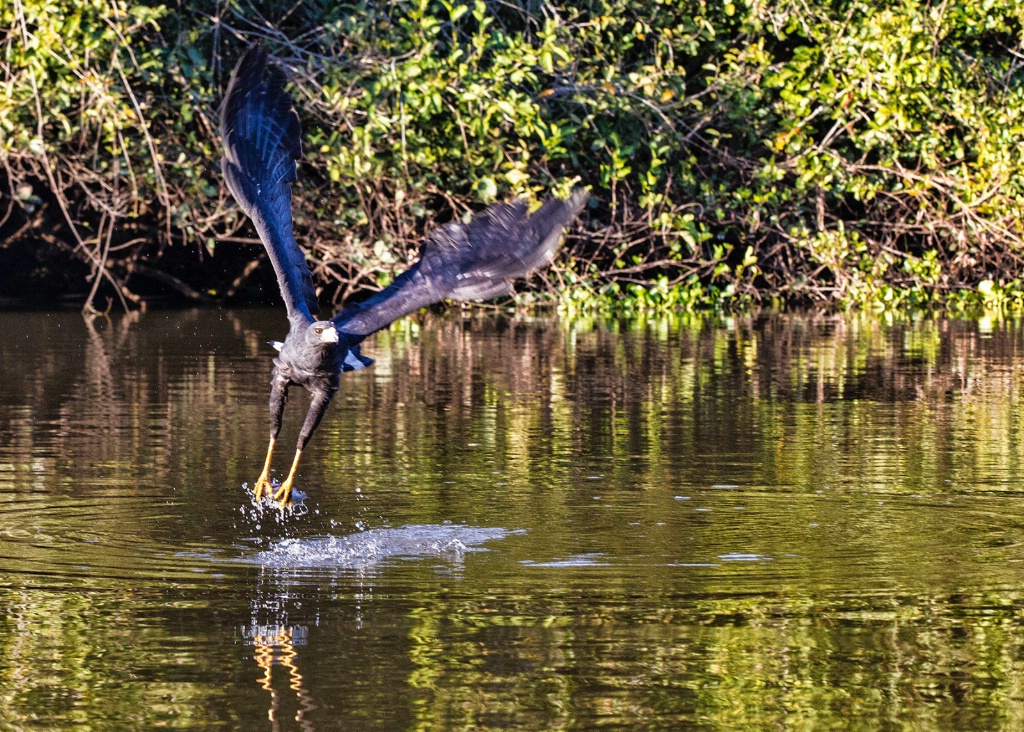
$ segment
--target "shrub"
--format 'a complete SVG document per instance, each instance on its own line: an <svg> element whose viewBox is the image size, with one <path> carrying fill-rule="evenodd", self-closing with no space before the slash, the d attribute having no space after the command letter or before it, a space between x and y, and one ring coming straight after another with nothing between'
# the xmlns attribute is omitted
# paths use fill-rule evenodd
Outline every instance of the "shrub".
<svg viewBox="0 0 1024 732"><path fill-rule="evenodd" d="M13 246L60 252L80 262L92 296L119 292L127 299L149 279L195 298L238 292L261 260L250 231L220 184L216 109L233 62L247 43L261 37L289 69L304 126L305 160L295 192L296 228L326 299L336 300L385 283L413 257L418 236L438 223L513 194L533 199L586 184L594 194L582 224L545 280L566 310L737 307L764 300L884 308L989 301L981 290L1016 293L1022 274L1022 7L1009 0L935 3L856 0L775 3L599 0L548 4L433 0L381 3L189 2L173 13L165 6L114 1L20 0L0 7L5 56L0 72L0 155L7 181L0 234Z"/></svg>

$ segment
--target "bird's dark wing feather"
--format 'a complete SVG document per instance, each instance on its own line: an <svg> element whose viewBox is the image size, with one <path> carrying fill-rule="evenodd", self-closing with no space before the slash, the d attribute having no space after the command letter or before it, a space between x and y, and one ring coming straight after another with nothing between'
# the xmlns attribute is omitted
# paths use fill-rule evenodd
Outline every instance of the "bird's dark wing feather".
<svg viewBox="0 0 1024 732"><path fill-rule="evenodd" d="M549 262L557 249L563 229L577 214L587 199L587 193L580 188L565 200L554 198L547 200L534 214L528 215L526 203L522 201L494 204L473 218L469 224L450 223L430 234L422 243L419 260L387 287L363 303L345 309L333 319L341 333L361 339L404 315L443 299L474 300L493 298L510 292L513 280L526 275Z"/></svg>
<svg viewBox="0 0 1024 732"><path fill-rule="evenodd" d="M296 177L296 161L301 157L300 124L290 96L284 89L286 79L282 70L276 64L268 63L267 51L257 43L249 49L239 62L230 81L221 112L221 129L225 151L222 161L222 170L228 186L240 206L251 218L273 264L289 317L311 321L319 310L310 270L292 232L291 183Z"/></svg>

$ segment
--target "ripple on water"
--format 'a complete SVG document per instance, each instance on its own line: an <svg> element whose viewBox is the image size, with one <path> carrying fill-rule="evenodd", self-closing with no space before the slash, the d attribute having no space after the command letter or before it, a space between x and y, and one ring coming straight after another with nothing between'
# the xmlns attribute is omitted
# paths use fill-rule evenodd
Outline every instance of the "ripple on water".
<svg viewBox="0 0 1024 732"><path fill-rule="evenodd" d="M141 492L135 495L122 495L106 499L39 495L19 496L17 501L0 498L0 575L28 586L59 588L88 586L92 588L123 587L128 580L136 589L150 583L157 587L196 585L196 575L214 572L222 550L208 542L176 540L172 513L168 511L165 500ZM182 562L184 556L193 556L192 561Z"/></svg>
<svg viewBox="0 0 1024 732"><path fill-rule="evenodd" d="M561 559L557 559L546 561L523 560L519 563L524 566L538 568L569 568L592 567L604 567L609 566L609 562L600 560L605 556L601 553L587 553L576 555Z"/></svg>

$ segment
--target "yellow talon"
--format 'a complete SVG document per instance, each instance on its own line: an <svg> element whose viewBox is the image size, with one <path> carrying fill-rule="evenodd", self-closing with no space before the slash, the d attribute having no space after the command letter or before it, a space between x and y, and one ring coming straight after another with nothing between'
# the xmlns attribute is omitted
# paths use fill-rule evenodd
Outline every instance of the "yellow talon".
<svg viewBox="0 0 1024 732"><path fill-rule="evenodd" d="M269 471L275 443L275 438L272 436L270 440L264 466L262 472L257 481L254 487L256 502L260 501L264 493L270 489L269 475Z"/></svg>
<svg viewBox="0 0 1024 732"><path fill-rule="evenodd" d="M269 490L269 481L266 475L261 475L254 488L254 498L258 503L262 498L265 491Z"/></svg>
<svg viewBox="0 0 1024 732"><path fill-rule="evenodd" d="M291 504L292 485L296 471L302 452L300 447L296 452L291 468L285 480L274 494L274 499L278 501L282 509Z"/></svg>
<svg viewBox="0 0 1024 732"><path fill-rule="evenodd" d="M292 485L290 480L286 480L273 495L274 500L279 502L281 509L291 504Z"/></svg>

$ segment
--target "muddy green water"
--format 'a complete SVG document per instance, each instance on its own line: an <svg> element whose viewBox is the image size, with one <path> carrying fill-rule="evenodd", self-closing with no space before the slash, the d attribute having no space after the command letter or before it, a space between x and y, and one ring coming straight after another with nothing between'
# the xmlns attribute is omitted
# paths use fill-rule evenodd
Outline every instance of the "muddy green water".
<svg viewBox="0 0 1024 732"><path fill-rule="evenodd" d="M367 342L375 367L347 376L299 471L302 507L286 512L253 504L245 488L259 473L266 442L270 339L284 335L279 311L174 312L87 322L75 314L0 313L0 730L266 729L331 730L1021 729L1024 725L1024 332L1016 326L942 320L891 326L865 319L776 317L627 326L486 318L407 321ZM307 399L293 390L274 474L285 472Z"/></svg>

